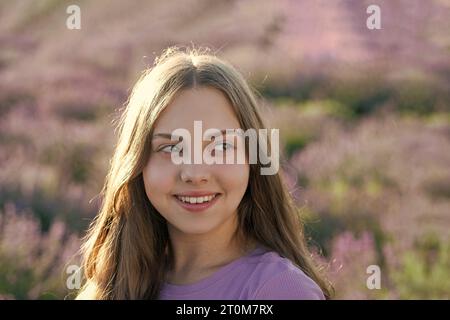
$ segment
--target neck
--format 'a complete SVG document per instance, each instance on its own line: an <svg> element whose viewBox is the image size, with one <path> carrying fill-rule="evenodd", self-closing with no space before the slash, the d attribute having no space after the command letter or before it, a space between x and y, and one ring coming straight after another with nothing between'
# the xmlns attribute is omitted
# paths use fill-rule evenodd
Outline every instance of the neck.
<svg viewBox="0 0 450 320"><path fill-rule="evenodd" d="M234 236L234 230L223 225L216 230L203 234L186 234L169 226L169 232L173 254L173 260L172 269L167 272L167 280L172 283L179 284L191 283L199 280L211 274L219 268L246 254L254 247L254 243L246 240L239 236Z"/></svg>

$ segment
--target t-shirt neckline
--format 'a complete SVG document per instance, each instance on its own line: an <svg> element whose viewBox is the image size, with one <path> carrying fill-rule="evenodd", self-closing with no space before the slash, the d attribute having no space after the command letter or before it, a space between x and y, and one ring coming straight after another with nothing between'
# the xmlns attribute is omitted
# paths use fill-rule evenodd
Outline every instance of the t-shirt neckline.
<svg viewBox="0 0 450 320"><path fill-rule="evenodd" d="M246 258L253 256L265 251L265 250L262 246L258 246L248 254L234 260L224 266L220 268L212 274L205 278L193 283L189 284L185 284L181 285L173 284L166 282L163 283L164 291L169 291L170 295L181 294L190 294L197 291L202 290L210 286L219 280L223 278L224 275L230 272L237 267L242 264L243 264Z"/></svg>

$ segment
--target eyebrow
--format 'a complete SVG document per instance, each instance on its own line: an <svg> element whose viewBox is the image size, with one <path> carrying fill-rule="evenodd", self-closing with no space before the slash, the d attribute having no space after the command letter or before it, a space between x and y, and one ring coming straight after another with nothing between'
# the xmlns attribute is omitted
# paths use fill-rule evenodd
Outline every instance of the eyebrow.
<svg viewBox="0 0 450 320"><path fill-rule="evenodd" d="M152 136L152 140L159 137L168 139L172 139L172 135L168 133L157 133ZM179 138L181 137L175 136L173 137L178 138Z"/></svg>
<svg viewBox="0 0 450 320"><path fill-rule="evenodd" d="M157 133L152 136L152 140L159 137L171 140L172 138L172 134L168 133ZM224 135L227 133L227 129L222 129L221 131L220 129L221 134ZM175 135L174 135L173 137L177 139L178 141L183 137ZM213 135L207 135L204 137L209 138ZM228 129L229 130L238 130L236 129ZM234 132L229 132L232 133Z"/></svg>

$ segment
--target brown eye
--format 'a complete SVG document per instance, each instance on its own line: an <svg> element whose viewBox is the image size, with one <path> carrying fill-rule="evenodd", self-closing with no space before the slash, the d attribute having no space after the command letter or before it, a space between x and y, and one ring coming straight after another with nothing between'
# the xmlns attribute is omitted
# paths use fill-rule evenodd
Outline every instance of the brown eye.
<svg viewBox="0 0 450 320"><path fill-rule="evenodd" d="M163 147L158 150L161 151L165 153L170 153L175 152L179 153L182 149L182 147L178 144L176 145L168 145Z"/></svg>
<svg viewBox="0 0 450 320"><path fill-rule="evenodd" d="M215 145L214 150L221 151L225 151L234 148L234 145L231 143L224 141L226 142L221 142Z"/></svg>

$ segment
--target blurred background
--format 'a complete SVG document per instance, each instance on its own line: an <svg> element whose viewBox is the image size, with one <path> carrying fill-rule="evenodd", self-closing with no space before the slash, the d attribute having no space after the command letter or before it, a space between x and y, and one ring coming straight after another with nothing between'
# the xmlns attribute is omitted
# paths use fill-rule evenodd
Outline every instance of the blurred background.
<svg viewBox="0 0 450 320"><path fill-rule="evenodd" d="M152 65L154 58L170 45L208 46L237 67L262 96L260 101L272 126L280 129L281 140L287 159L284 170L298 204L302 208L312 251L319 253L336 290L336 299L449 299L450 290L450 0L318 0L207 1L203 0L164 1L112 1L0 0L0 299L69 299L74 291L66 287L67 265L80 263L76 253L87 226L98 210L101 200L99 196L116 139L113 124L142 70ZM66 27L67 6L77 4L81 10L81 30L71 30ZM381 30L368 30L366 7L377 4L381 10ZM382 288L370 290L366 284L370 264L380 266Z"/></svg>

